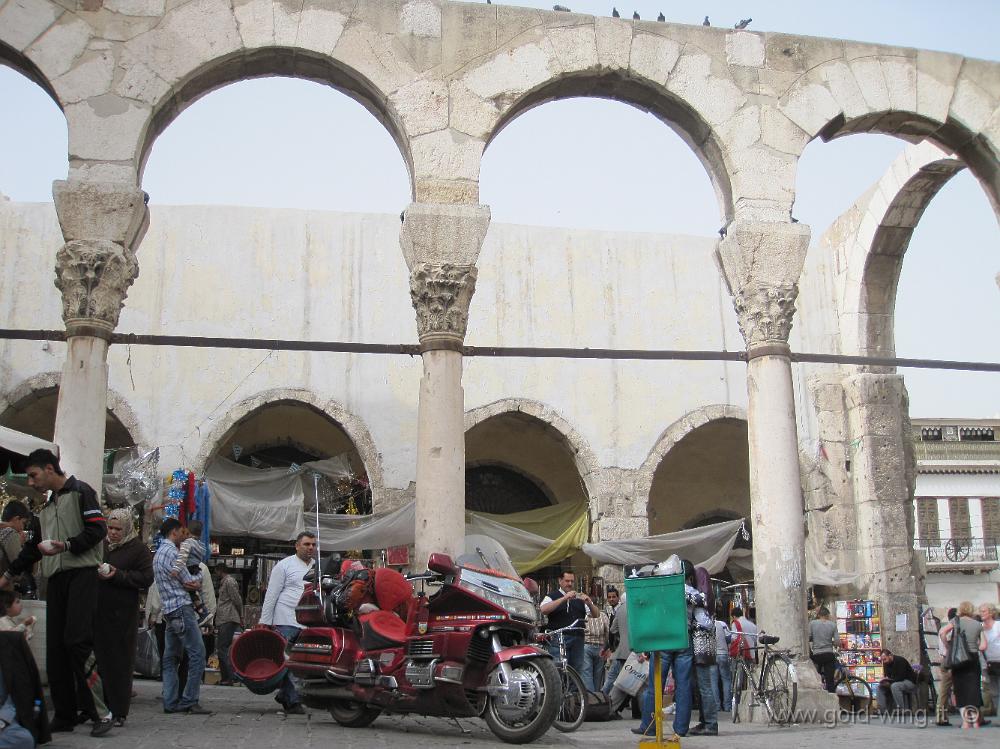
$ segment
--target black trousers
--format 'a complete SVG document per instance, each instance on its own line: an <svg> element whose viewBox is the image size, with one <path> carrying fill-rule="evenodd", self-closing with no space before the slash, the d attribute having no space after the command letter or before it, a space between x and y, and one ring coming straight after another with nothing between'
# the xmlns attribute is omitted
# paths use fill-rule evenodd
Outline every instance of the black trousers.
<svg viewBox="0 0 1000 749"><path fill-rule="evenodd" d="M234 622L226 622L218 626L217 650L219 659L221 681L230 682L234 680L234 676L229 655L235 632L239 625Z"/></svg>
<svg viewBox="0 0 1000 749"><path fill-rule="evenodd" d="M93 719L98 717L92 692L101 689L100 679L95 668L95 659L93 655L93 632L94 610L97 597L97 568L78 568L57 573L49 579L47 589L46 655L49 685L56 719L71 724L75 723L78 709Z"/></svg>
<svg viewBox="0 0 1000 749"><path fill-rule="evenodd" d="M826 690L831 693L835 691L836 669L837 658L834 652L813 654L810 657L813 662L822 675Z"/></svg>

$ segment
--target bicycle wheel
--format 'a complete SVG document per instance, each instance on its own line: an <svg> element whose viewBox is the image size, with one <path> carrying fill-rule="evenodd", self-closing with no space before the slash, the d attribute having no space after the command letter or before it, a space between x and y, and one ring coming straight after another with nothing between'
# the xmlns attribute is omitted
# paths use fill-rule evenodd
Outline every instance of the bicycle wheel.
<svg viewBox="0 0 1000 749"><path fill-rule="evenodd" d="M794 665L788 656L780 653L773 655L766 665L762 681L763 688L762 693L763 700L772 721L781 724L789 723L793 721L797 697L797 678Z"/></svg>
<svg viewBox="0 0 1000 749"><path fill-rule="evenodd" d="M836 693L842 710L848 711L852 714L868 714L872 708L873 696L870 684L860 677L842 672L838 677L836 684Z"/></svg>
<svg viewBox="0 0 1000 749"><path fill-rule="evenodd" d="M571 732L577 730L584 721L585 717L587 697L587 691L579 674L570 666L566 665L560 672L563 698L553 725L561 732Z"/></svg>
<svg viewBox="0 0 1000 749"><path fill-rule="evenodd" d="M745 695L752 694L754 682L754 675L752 665L746 660L741 658L736 660L733 670L732 685L732 721L735 723L740 722L740 707Z"/></svg>

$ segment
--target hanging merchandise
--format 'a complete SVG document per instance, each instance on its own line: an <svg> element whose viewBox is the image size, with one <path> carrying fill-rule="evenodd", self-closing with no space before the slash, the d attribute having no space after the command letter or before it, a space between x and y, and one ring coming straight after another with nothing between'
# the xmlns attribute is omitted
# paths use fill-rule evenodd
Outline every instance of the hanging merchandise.
<svg viewBox="0 0 1000 749"><path fill-rule="evenodd" d="M168 486L166 501L163 508L165 518L172 518L180 520L182 512L182 506L185 502L187 498L187 490L188 472L183 469L177 469L171 474Z"/></svg>
<svg viewBox="0 0 1000 749"><path fill-rule="evenodd" d="M877 685L883 677L883 667L881 663L882 637L879 610L876 602L869 600L836 601L837 626L840 642L841 656L851 675L858 676L873 685Z"/></svg>

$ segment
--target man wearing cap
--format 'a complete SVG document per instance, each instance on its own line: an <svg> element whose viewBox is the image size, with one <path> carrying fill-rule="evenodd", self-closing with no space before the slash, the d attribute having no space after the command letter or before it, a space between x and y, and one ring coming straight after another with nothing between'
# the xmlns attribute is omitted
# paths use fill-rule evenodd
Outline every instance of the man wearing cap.
<svg viewBox="0 0 1000 749"><path fill-rule="evenodd" d="M200 690L205 664L205 648L189 591L200 589L203 573L191 574L183 565L177 577L173 574L175 561L178 557L180 544L185 536L183 526L176 518L166 518L160 528L161 540L153 559L154 579L161 602L161 609L165 627L165 638L162 668L162 691L164 712L204 715L212 713L199 704ZM178 674L179 662L186 653L188 660L187 680L181 695Z"/></svg>

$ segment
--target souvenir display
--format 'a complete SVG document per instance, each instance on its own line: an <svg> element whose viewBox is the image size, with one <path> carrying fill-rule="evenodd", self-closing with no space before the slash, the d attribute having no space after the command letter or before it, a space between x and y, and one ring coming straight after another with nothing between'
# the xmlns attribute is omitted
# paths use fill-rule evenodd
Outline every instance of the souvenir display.
<svg viewBox="0 0 1000 749"><path fill-rule="evenodd" d="M841 658L851 674L859 677L876 686L883 677L883 668L881 662L882 637L881 624L877 603L870 600L852 600L836 602L837 627L840 641Z"/></svg>

